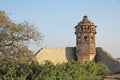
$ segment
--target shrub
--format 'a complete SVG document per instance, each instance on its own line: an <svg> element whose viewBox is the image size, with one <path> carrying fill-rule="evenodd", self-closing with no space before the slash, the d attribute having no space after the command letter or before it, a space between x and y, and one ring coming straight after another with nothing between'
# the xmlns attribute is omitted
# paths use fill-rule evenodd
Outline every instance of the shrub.
<svg viewBox="0 0 120 80"><path fill-rule="evenodd" d="M41 65L36 62L32 62L31 64L23 63L19 63L19 64L11 62L1 61L0 59L0 80L2 79L3 80L101 80L105 75L110 73L110 71L106 65L101 62L96 63L94 62L86 62L84 65L77 61L73 61L66 63L65 63L54 65L51 62L47 61L46 62L44 65Z"/></svg>

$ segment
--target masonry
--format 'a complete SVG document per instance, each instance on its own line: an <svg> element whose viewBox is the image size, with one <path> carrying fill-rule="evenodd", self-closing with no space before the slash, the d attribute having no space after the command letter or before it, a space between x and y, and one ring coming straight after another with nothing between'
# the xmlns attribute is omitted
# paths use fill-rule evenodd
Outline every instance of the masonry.
<svg viewBox="0 0 120 80"><path fill-rule="evenodd" d="M100 62L98 61L105 63L112 72L113 73L115 73L120 72L120 62L118 61L114 58L107 52L100 47L96 47L95 45L95 41L96 27L91 21L89 21L87 16L84 16L82 21L76 25L75 29L76 31L75 30L76 38L76 47L72 47L60 48L56 48L44 47L36 53L35 58L34 56L34 60L38 61L40 64L44 64L46 60L47 61L50 61L54 63L55 64L57 64L66 63L66 62L74 60L75 61L77 60L82 62L83 64L86 61L91 61Z"/></svg>
<svg viewBox="0 0 120 80"><path fill-rule="evenodd" d="M90 61L94 60L94 58L96 54L95 38L96 32L96 26L93 24L95 23L93 23L89 20L87 16L84 16L81 22L78 23L75 27L76 42L76 54L79 61L83 63L87 61L87 62Z"/></svg>
<svg viewBox="0 0 120 80"><path fill-rule="evenodd" d="M77 58L75 54L76 50L75 47L58 48L55 48L45 47L41 49L36 55L34 59L40 63L41 64L45 63L45 61L50 61L54 63L55 64L59 64L74 60L75 60L76 62ZM102 47L97 47L96 50L96 55L94 59L97 63L98 62L100 61L106 64L113 73L115 73L120 72L120 62L115 59L115 58L110 55L110 53L109 53L101 48Z"/></svg>
<svg viewBox="0 0 120 80"><path fill-rule="evenodd" d="M63 63L73 60L77 60L77 58L75 54L75 47L71 47L61 48L55 48L45 47L43 48L36 54L35 59L40 63L45 63L45 61L50 61L54 63L55 64L59 64L65 62Z"/></svg>

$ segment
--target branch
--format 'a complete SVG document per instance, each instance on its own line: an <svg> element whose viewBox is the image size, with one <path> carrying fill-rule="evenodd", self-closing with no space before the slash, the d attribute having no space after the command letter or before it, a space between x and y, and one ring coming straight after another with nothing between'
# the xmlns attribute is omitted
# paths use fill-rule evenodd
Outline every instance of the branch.
<svg viewBox="0 0 120 80"><path fill-rule="evenodd" d="M5 46L9 46L13 44L15 40L14 41L14 37L11 32L12 40L12 42L8 44L5 44Z"/></svg>

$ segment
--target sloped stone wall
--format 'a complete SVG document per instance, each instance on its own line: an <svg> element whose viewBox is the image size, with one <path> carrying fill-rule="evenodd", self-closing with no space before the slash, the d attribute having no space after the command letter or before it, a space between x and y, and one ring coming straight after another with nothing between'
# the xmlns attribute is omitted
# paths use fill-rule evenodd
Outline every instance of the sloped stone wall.
<svg viewBox="0 0 120 80"><path fill-rule="evenodd" d="M97 53L95 59L96 62L100 61L106 64L112 72L113 73L115 73L120 72L120 62L118 61L107 52L102 49L101 47L97 47L96 49Z"/></svg>
<svg viewBox="0 0 120 80"><path fill-rule="evenodd" d="M55 48L45 47L41 49L36 55L34 59L40 63L44 63L46 61L50 61L54 63L55 64L60 63L58 64L65 62L67 62L73 60L77 60L77 58L75 54L76 52L76 48L74 47L58 48ZM120 62L118 61L114 58L107 52L102 49L101 47L97 47L96 50L96 52L95 61L98 62L100 61L106 64L112 72L113 73L115 73L120 72Z"/></svg>
<svg viewBox="0 0 120 80"><path fill-rule="evenodd" d="M55 64L60 63L58 64L65 62L67 62L71 60L76 60L75 51L75 47L71 47L61 48L55 48L45 47L41 49L36 55L34 59L40 63L44 63L46 61L50 61L54 63Z"/></svg>

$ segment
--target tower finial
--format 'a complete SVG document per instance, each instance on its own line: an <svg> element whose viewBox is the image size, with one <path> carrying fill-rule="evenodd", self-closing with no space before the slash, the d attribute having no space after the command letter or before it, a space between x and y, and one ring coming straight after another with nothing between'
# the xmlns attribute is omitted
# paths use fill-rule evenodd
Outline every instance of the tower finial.
<svg viewBox="0 0 120 80"><path fill-rule="evenodd" d="M84 18L88 18L86 14L83 18L86 19Z"/></svg>

